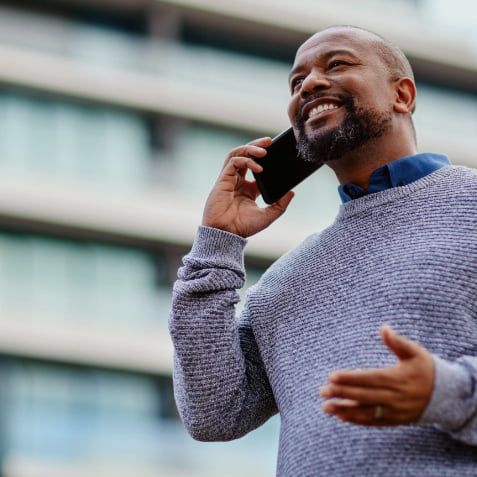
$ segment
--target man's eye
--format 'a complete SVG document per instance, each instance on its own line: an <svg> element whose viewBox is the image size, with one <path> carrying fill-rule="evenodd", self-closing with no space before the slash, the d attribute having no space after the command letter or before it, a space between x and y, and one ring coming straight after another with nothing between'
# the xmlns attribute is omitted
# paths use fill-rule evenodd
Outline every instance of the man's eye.
<svg viewBox="0 0 477 477"><path fill-rule="evenodd" d="M291 89L292 91L296 89L303 81L303 78L301 77L297 77L291 81Z"/></svg>
<svg viewBox="0 0 477 477"><path fill-rule="evenodd" d="M331 69L340 66L344 65L348 65L351 64L347 62L342 60L333 60L333 61L329 63L328 68Z"/></svg>

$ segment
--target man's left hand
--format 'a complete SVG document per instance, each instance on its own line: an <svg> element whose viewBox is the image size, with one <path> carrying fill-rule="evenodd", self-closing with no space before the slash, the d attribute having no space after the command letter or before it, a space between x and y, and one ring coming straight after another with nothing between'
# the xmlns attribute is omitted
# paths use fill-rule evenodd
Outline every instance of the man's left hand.
<svg viewBox="0 0 477 477"><path fill-rule="evenodd" d="M372 426L393 426L411 424L417 422L424 411L430 399L434 385L434 363L431 353L418 344L398 334L387 325L383 325L381 329L381 336L383 341L387 346L398 358L398 362L393 367L352 370L341 370L331 373L328 384L320 389L320 395L327 400L323 404L323 411L342 420L351 423Z"/></svg>

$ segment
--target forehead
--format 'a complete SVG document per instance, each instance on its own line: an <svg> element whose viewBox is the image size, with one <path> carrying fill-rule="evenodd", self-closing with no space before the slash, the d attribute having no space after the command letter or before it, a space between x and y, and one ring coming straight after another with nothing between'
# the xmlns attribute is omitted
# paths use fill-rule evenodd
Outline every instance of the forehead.
<svg viewBox="0 0 477 477"><path fill-rule="evenodd" d="M358 58L367 59L375 61L379 61L380 59L373 44L376 39L367 32L348 28L334 28L315 34L299 47L295 59L294 68L310 61L315 61L322 58L325 59L337 52L350 54Z"/></svg>

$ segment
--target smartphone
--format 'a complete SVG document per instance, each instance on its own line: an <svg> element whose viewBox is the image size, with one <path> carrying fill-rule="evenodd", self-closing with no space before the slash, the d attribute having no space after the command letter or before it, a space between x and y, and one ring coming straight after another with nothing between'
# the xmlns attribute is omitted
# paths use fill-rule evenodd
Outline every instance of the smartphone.
<svg viewBox="0 0 477 477"><path fill-rule="evenodd" d="M267 204L271 204L275 202L318 169L323 164L319 163L305 161L298 156L296 141L292 127L291 127L274 138L271 145L267 149L267 155L262 158L252 158L263 167L263 172L253 174L263 199Z"/></svg>

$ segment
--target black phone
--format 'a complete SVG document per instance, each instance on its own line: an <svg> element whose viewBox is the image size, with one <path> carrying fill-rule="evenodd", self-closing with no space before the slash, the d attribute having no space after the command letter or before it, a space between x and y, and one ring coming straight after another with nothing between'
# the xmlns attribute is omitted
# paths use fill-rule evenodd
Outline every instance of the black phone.
<svg viewBox="0 0 477 477"><path fill-rule="evenodd" d="M263 172L253 174L263 199L267 204L271 204L275 202L318 169L323 163L308 162L302 159L298 154L296 141L292 127L291 127L278 135L273 139L272 143L267 149L267 155L262 158L252 158L263 167Z"/></svg>

